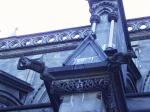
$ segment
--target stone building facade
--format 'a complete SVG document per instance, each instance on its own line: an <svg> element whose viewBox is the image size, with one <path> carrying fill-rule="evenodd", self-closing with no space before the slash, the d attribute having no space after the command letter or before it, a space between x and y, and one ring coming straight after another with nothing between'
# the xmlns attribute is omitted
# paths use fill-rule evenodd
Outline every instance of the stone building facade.
<svg viewBox="0 0 150 112"><path fill-rule="evenodd" d="M50 68L63 66L64 63L67 59L83 41L87 35L91 32L91 25L87 26L83 26L79 27L60 30L46 32L26 35L18 36L11 37L0 40L0 107L16 106L33 104L46 103L50 102L43 80L40 79L40 74L34 71L29 69L25 70L18 70L17 67L20 56L25 56L31 59L36 59L36 60L44 62L46 66ZM150 83L150 72L149 68L150 64L149 54L150 46L149 41L150 43L150 17L144 17L132 19L126 21L122 20L121 16L122 12L119 12L117 23L115 25L114 35L116 42L120 41L120 45L115 43L115 40L113 46L118 47L118 50L124 52L127 50L120 46L126 45L127 49L129 46L124 43L123 37L128 36L131 42L131 46L135 52L137 58L133 58L133 60L136 65L142 76L137 82L136 86L138 93L150 92L149 81ZM110 27L110 23L107 18L108 18L108 14L117 10L117 4L116 0L103 0L92 6L91 14L98 15L100 20L96 28L96 37L97 35L96 42L104 51L107 46L107 42L109 35ZM50 109L40 109L40 112L51 111L51 107ZM122 39L117 40L121 34L122 35ZM74 96L82 100L82 97ZM70 100L70 96L66 101ZM124 27L127 25L126 29ZM98 110L94 112L99 112ZM123 22L127 22L123 24Z"/></svg>

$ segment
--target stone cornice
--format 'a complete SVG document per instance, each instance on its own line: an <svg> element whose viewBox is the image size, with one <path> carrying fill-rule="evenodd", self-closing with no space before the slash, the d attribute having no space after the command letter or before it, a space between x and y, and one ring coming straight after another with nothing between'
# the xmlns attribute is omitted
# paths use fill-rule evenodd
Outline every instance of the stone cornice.
<svg viewBox="0 0 150 112"><path fill-rule="evenodd" d="M66 42L78 40L83 39L84 36L82 35L87 35L89 29L90 31L90 27L86 26L82 27L80 27L67 29L54 31L38 33L34 34L23 35L19 36L15 36L2 39L0 39L0 52L3 51L14 49L26 48L31 47L47 45L51 45L58 44Z"/></svg>
<svg viewBox="0 0 150 112"><path fill-rule="evenodd" d="M83 26L81 27L72 28L66 29L53 31L40 33L25 35L18 36L1 39L0 40L0 58L16 57L22 55L29 55L42 53L59 51L66 50L70 50L75 48L78 46L79 42L83 40L84 36L84 35L88 35L88 31L90 30L90 26ZM131 40L139 40L139 38L147 39L149 37L150 33L149 34L150 28L150 17L142 17L144 18L139 18L131 19L127 20L128 27L129 33ZM140 38L139 36L140 34Z"/></svg>

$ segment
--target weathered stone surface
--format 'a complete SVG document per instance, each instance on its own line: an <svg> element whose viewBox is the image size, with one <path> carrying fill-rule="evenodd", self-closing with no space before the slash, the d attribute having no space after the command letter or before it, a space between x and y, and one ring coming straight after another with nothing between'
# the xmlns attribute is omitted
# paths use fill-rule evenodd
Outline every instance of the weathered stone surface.
<svg viewBox="0 0 150 112"><path fill-rule="evenodd" d="M60 108L59 112L106 112L105 109L102 99L98 99L97 97L97 93L85 93L81 94L77 94L66 96L63 97L63 101L60 107Z"/></svg>
<svg viewBox="0 0 150 112"><path fill-rule="evenodd" d="M19 58L18 56L25 54L27 54L29 58L33 59L37 59L43 61L47 67L52 68L50 67L55 67L62 66L63 62L72 54L74 50L79 44L88 34L90 26L82 27L64 30L58 31L41 33L37 34L16 37L0 40L0 57L4 59L0 59L0 69L14 76L31 84L34 89L25 99L27 99L22 103L28 104L32 104L49 102L49 98L42 80L40 78L40 74L31 70L27 70L23 71L17 70L17 66ZM133 59L137 67L140 71L142 75L142 79L138 81L137 85L140 92L150 92L150 85L149 87L150 80L150 56L149 52L150 48L150 42L149 38L150 38L148 30L150 29L149 18L145 19L146 18L141 18L141 20L135 19L135 22L129 20L128 24L131 29L129 29L130 34L131 38L135 42L132 42L133 48L135 50L137 57L136 59ZM82 94L75 94L68 96L63 96L63 101L60 107L60 112L105 112L103 100L97 98L97 93L84 93ZM93 7L95 11L93 13L99 16L100 21L97 25L96 34L97 38L95 40L104 50L107 46L110 28L110 24L108 20L108 14L111 12L116 11L116 5L115 0L102 0L102 3L96 4ZM113 39L114 48L117 48L121 52L125 52L127 51L126 47L125 38L126 37L123 30L122 20L119 17L117 23L115 23L114 32L114 41ZM7 88L7 90L5 85L0 85L0 90L11 91L15 97L19 98L19 93L11 88ZM88 49L84 55L84 56L88 55ZM126 74L126 69L124 69L124 74ZM144 40L137 40L139 39L146 39ZM120 17L120 14L117 15ZM51 52L48 51L51 50ZM33 52L36 51L36 53ZM126 68L126 66L123 67Z"/></svg>

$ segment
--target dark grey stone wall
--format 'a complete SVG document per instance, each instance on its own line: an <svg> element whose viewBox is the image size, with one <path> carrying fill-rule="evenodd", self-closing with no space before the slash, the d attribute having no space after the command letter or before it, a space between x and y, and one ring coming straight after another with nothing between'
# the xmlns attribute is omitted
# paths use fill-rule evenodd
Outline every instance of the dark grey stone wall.
<svg viewBox="0 0 150 112"><path fill-rule="evenodd" d="M10 58L8 59L0 59L0 68L6 72L31 84L32 86L35 90L31 93L29 94L27 100L24 102L29 103L47 102L48 101L48 97L45 97L46 95L47 94L42 80L40 79L39 74L31 70L25 70L23 71L17 70L17 66L18 60L20 58ZM138 85L139 91L143 92L142 91L146 92L150 91L150 85L149 87L150 79L150 52L150 39L144 39L146 40L142 40L132 41L131 43L136 53L137 57L136 59L133 59L137 67L140 71L142 75L142 79L139 81L137 87ZM29 56L29 58L36 59L38 59L37 58L41 60L45 63L47 67L51 67L62 66L62 64L65 60L73 51L73 50L67 50L65 51L49 53L42 54Z"/></svg>
<svg viewBox="0 0 150 112"><path fill-rule="evenodd" d="M135 64L136 62L137 67L141 73L142 74L142 78L139 82L138 84L139 90L139 91L144 92L148 92L150 91L150 87L149 82L150 84L149 80L150 82L150 77L149 73L150 69L150 39L145 39L147 40L142 40L134 41L132 42L132 46L134 46L133 49L135 50L137 57L137 59L134 59Z"/></svg>
<svg viewBox="0 0 150 112"><path fill-rule="evenodd" d="M49 100L43 82L40 78L40 74L37 73L31 70L17 70L17 66L19 58L19 57L17 58L12 58L4 59L0 59L0 66L1 70L2 70L18 78L31 84L34 89L34 91L30 93L29 94L26 99L25 103L29 104L32 103L48 102ZM69 51L64 51L48 53L36 55L27 56L31 59L38 59L44 62L47 67L53 67L62 66L63 63L66 59L72 52L71 50L67 50Z"/></svg>

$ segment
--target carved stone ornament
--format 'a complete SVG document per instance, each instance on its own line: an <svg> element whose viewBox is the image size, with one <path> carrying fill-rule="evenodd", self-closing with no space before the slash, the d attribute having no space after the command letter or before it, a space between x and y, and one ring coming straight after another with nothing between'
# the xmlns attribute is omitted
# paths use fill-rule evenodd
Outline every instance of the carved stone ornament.
<svg viewBox="0 0 150 112"><path fill-rule="evenodd" d="M21 55L32 55L42 53L52 52L56 51L60 51L65 50L72 49L76 48L79 44L84 38L85 36L83 35L88 35L89 32L91 27L89 26L81 26L83 27L72 28L60 30L56 31L46 32L35 34L26 35L13 37L8 38L4 38L0 40L0 58L4 59L5 58L10 58L18 57ZM143 17L141 18L131 19L127 20L128 30L130 35L130 39L133 40L145 39L149 39L150 21L150 17ZM106 10L107 9L109 8L105 8L105 11L105 12L109 12ZM67 36L61 36L65 34L67 34ZM39 38L37 37L41 37L40 40L38 40ZM103 12L104 11L101 11L101 15ZM139 32L141 36L137 36L139 35ZM107 3L103 3L101 4L105 4ZM111 10L110 12L114 11L112 10ZM115 8L113 8L114 9L115 11ZM143 33L141 32L144 31Z"/></svg>
<svg viewBox="0 0 150 112"><path fill-rule="evenodd" d="M97 78L78 79L71 79L65 80L53 81L51 87L52 88L54 93L59 94L66 94L77 93L89 91L102 90L104 89L109 85L110 81L108 77L99 77Z"/></svg>
<svg viewBox="0 0 150 112"><path fill-rule="evenodd" d="M108 17L108 21L111 22L111 20L115 20L113 21L117 22L118 18L117 12L113 12L109 14Z"/></svg>
<svg viewBox="0 0 150 112"><path fill-rule="evenodd" d="M99 16L105 12L110 13L118 10L118 8L116 0L89 0L90 9L90 13L93 15L99 15Z"/></svg>
<svg viewBox="0 0 150 112"><path fill-rule="evenodd" d="M43 72L45 67L44 63L39 61L35 59L30 59L26 57L21 57L19 60L17 67L20 71L21 70L30 69L39 73L42 73Z"/></svg>
<svg viewBox="0 0 150 112"><path fill-rule="evenodd" d="M2 51L14 49L23 48L32 47L50 44L58 44L70 41L80 40L80 39L84 38L84 36L87 32L87 30L90 30L90 27L85 27L85 26L83 27L79 27L66 29L53 31L46 32L40 33L30 34L26 35L16 36L9 38L5 38L0 40L0 51Z"/></svg>
<svg viewBox="0 0 150 112"><path fill-rule="evenodd" d="M99 23L100 21L100 19L98 15L92 15L90 19L90 23L94 23L92 22Z"/></svg>

